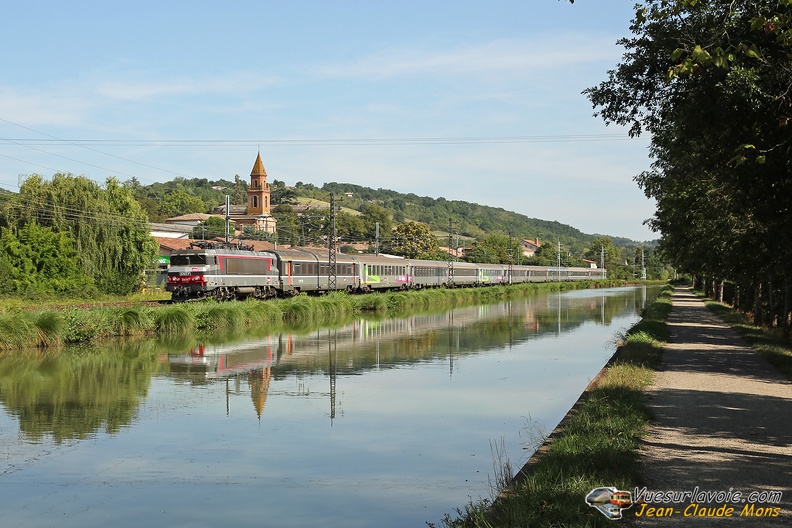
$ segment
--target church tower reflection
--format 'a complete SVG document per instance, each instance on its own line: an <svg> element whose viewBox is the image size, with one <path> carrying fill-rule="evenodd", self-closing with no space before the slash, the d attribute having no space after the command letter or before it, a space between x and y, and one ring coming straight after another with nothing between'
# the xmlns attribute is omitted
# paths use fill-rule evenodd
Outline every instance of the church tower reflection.
<svg viewBox="0 0 792 528"><path fill-rule="evenodd" d="M260 423L262 413L266 402L271 380L271 367L266 367L259 369L251 370L248 375L248 382L250 387L253 404L255 410Z"/></svg>

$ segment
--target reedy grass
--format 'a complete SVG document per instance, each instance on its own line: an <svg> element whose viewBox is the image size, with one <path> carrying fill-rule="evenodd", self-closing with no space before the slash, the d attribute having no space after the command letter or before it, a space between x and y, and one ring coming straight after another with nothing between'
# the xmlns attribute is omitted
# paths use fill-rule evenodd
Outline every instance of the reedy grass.
<svg viewBox="0 0 792 528"><path fill-rule="evenodd" d="M201 329L214 330L235 331L243 326L246 318L244 312L244 308L241 303L218 303L210 300L205 310L195 310L195 327Z"/></svg>
<svg viewBox="0 0 792 528"><path fill-rule="evenodd" d="M130 308L124 308L119 310L115 318L117 322L116 331L117 335L124 336L140 335L145 334L153 329L153 322L150 316L150 313L138 307L132 307Z"/></svg>
<svg viewBox="0 0 792 528"><path fill-rule="evenodd" d="M169 334L184 334L196 330L196 316L193 310L181 305L171 305L162 308L154 313L154 324L158 332Z"/></svg>
<svg viewBox="0 0 792 528"><path fill-rule="evenodd" d="M0 312L0 349L15 349L27 347L46 347L69 343L86 343L107 338L136 336L185 334L198 331L236 332L242 328L288 326L301 328L345 322L356 315L369 314L396 316L416 311L443 309L464 304L497 302L505 299L548 291L624 285L613 281L595 281L570 283L537 283L479 288L430 289L354 295L338 292L316 297L304 295L266 302L251 300L220 303L212 301L163 306L101 307L80 308L73 306L44 308L33 311L23 309L12 301L5 303L6 308Z"/></svg>
<svg viewBox="0 0 792 528"><path fill-rule="evenodd" d="M637 453L649 422L650 416L641 393L642 389L652 382L654 371L660 360L662 345L668 334L664 322L670 310L670 296L673 289L669 287L644 311L642 320L621 337L616 353L581 401L560 425L558 432L541 448L495 501L485 500L470 504L456 511L456 517L447 514L441 523L448 527L607 527L614 523L585 504L584 497L594 488L606 486L629 490L637 486L641 479L637 469Z"/></svg>
<svg viewBox="0 0 792 528"><path fill-rule="evenodd" d="M9 310L0 317L0 347L5 348L19 348L23 346L27 343L34 342L36 337L34 321L35 315L17 310Z"/></svg>
<svg viewBox="0 0 792 528"><path fill-rule="evenodd" d="M56 312L51 312L41 312L35 315L35 326L37 334L36 345L40 347L50 347L62 345L64 340L64 331L66 327L63 318Z"/></svg>

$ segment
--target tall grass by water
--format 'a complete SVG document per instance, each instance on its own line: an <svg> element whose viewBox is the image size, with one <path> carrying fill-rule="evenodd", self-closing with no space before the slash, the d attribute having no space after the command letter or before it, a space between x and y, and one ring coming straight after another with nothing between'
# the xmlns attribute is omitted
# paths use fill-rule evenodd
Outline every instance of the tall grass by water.
<svg viewBox="0 0 792 528"><path fill-rule="evenodd" d="M75 343L88 343L108 338L183 335L198 332L235 332L241 329L268 327L274 330L284 326L301 327L344 323L352 317L367 314L395 316L417 311L496 302L539 292L624 285L617 281L524 284L481 288L431 289L355 295L339 292L316 297L301 295L292 298L269 301L250 300L226 302L207 301L154 306L146 304L127 306L100 305L96 306L22 307L9 302L0 312L0 351L31 347L49 347Z"/></svg>

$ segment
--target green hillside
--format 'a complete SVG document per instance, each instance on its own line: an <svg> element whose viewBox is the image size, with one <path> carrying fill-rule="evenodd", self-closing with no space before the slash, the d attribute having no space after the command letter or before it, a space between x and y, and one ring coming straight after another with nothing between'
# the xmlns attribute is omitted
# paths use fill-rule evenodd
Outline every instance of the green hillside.
<svg viewBox="0 0 792 528"><path fill-rule="evenodd" d="M433 233L447 235L450 222L453 230L463 238L480 239L492 234L511 234L514 238L537 239L546 243L556 243L560 241L563 246L571 248L573 252L580 252L586 249L594 239L608 234L586 234L576 228L554 221L531 218L524 215L499 208L462 201L418 196L412 193L406 194L386 189L374 189L357 185L332 182L324 184L321 189L310 184L294 188L298 196L327 200L330 192L334 193L343 207L360 211L369 204L375 204L389 211L393 217L394 222L413 221L427 224ZM615 245L623 247L636 246L640 243L625 238L611 237Z"/></svg>

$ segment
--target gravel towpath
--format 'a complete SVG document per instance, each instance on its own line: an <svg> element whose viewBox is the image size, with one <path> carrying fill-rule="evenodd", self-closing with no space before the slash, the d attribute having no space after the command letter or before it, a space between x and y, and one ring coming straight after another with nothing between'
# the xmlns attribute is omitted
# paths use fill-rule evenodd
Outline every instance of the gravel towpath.
<svg viewBox="0 0 792 528"><path fill-rule="evenodd" d="M668 322L672 336L664 350L663 361L653 385L645 392L654 418L642 452L641 462L647 493L667 492L698 493L698 497L685 497L681 503L663 502L645 494L643 501L624 511L622 525L640 527L706 526L753 527L792 527L792 384L746 344L736 333L710 312L688 288L677 288L672 298L673 306ZM781 492L774 495L749 496L753 492ZM718 496L705 493L724 492Z"/></svg>

